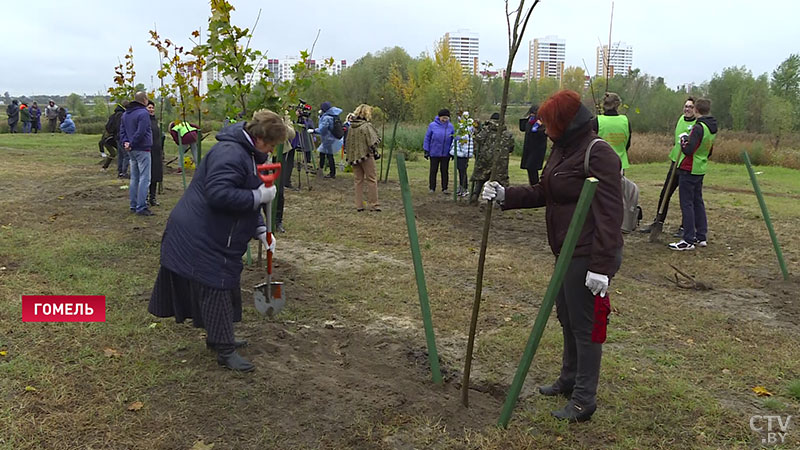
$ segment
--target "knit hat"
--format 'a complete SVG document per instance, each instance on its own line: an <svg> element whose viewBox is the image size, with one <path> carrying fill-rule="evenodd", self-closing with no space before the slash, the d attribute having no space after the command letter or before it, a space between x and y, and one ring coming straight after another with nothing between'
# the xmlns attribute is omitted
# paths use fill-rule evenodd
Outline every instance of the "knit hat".
<svg viewBox="0 0 800 450"><path fill-rule="evenodd" d="M322 112L327 112L332 106L332 104L328 101L326 101L321 104L320 108Z"/></svg>
<svg viewBox="0 0 800 450"><path fill-rule="evenodd" d="M562 136L577 113L581 106L580 95L576 92L569 90L560 90L544 102L539 109L538 116L546 127L548 136L553 140L558 139Z"/></svg>
<svg viewBox="0 0 800 450"><path fill-rule="evenodd" d="M437 115L439 117L445 116L450 117L450 112L449 110L445 108L440 110Z"/></svg>
<svg viewBox="0 0 800 450"><path fill-rule="evenodd" d="M620 96L616 93L611 92L607 92L603 99L603 110L616 110L619 106L621 104L621 100Z"/></svg>

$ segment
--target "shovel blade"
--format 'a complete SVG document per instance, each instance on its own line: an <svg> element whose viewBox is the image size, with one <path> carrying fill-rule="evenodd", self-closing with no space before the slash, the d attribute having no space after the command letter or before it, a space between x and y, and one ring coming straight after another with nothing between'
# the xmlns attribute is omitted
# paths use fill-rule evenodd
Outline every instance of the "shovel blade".
<svg viewBox="0 0 800 450"><path fill-rule="evenodd" d="M255 307L260 314L272 317L278 314L284 307L286 302L283 296L283 282L272 282L270 283L262 283L254 287L254 301Z"/></svg>
<svg viewBox="0 0 800 450"><path fill-rule="evenodd" d="M653 243L658 242L658 239L662 231L663 227L663 222L654 222L651 227L650 235L649 238L649 242Z"/></svg>

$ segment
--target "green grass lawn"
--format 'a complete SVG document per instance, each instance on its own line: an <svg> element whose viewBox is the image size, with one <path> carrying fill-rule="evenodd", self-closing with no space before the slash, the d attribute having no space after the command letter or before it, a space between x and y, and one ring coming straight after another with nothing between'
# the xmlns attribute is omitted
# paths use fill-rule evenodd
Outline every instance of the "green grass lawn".
<svg viewBox="0 0 800 450"><path fill-rule="evenodd" d="M145 309L158 268L160 237L170 210L182 193L180 175L167 171L156 217L144 218L128 214L126 182L100 170L96 135L0 135L0 352L0 449L79 448L189 448L212 443L218 448L613 448L617 449L748 448L761 445L762 435L749 429L751 415L796 415L800 404L800 347L794 344L800 327L797 277L783 281L745 166L710 163L704 191L710 223L709 248L675 254L665 247L679 218L676 193L661 244L652 244L639 232L626 236L623 266L610 287L613 312L603 359L597 411L591 423L568 426L549 417L564 401L535 395L535 385L551 382L559 372L562 343L560 327L553 312L508 431L494 426L551 274L554 261L546 241L544 210L498 211L493 215L472 377L471 408L464 411L458 400L483 216L479 209L427 190L428 162L413 155L407 163L438 348L447 381L443 387L433 386L426 368L425 346L395 164L388 183L379 185L382 213L357 213L352 203L352 175L340 172L335 180L311 179L313 189L287 192L285 223L288 232L277 236L276 277L286 283L287 309L273 320L259 316L251 305L251 287L265 277L264 270L251 266L243 272L244 321L236 331L251 342L242 352L258 366L253 374L236 374L221 370L204 346L202 330L150 316ZM774 167L756 168L791 274L800 272L800 239L796 237L800 172ZM21 323L21 294L95 294L107 296L106 323ZM639 184L645 221L652 219L668 164L633 165L625 174ZM675 287L673 264L715 289L699 292ZM526 175L512 158L509 172L513 184L525 183ZM798 448L800 431L792 424L782 448ZM773 396L761 399L751 389L763 385ZM141 410L128 410L134 402L143 402Z"/></svg>

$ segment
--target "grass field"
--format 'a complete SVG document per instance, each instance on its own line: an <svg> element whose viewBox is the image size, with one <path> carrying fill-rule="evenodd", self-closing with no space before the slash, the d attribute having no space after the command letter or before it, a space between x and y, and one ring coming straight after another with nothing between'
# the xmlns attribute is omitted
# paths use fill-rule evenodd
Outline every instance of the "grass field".
<svg viewBox="0 0 800 450"><path fill-rule="evenodd" d="M0 449L98 449L303 448L412 449L605 448L624 449L749 448L760 446L765 435L749 428L752 415L798 416L800 405L800 304L797 299L800 264L800 171L770 166L756 168L792 278L784 282L744 166L711 162L704 186L710 226L709 248L675 254L667 249L668 233L655 245L640 233L627 235L622 268L610 287L613 310L601 373L597 413L589 424L564 425L549 416L563 401L536 395L535 386L553 381L559 372L562 344L559 324L552 314L508 430L494 427L551 274L554 260L547 244L543 210L495 211L488 250L469 409L460 406L459 393L483 215L479 209L427 191L427 162L420 159L407 162L437 342L446 383L439 387L430 382L423 330L394 160L389 183L379 185L382 213L357 213L352 204L352 175L340 172L335 180L310 179L313 190L287 191L285 233L277 236L275 277L284 282L288 308L274 320L261 317L251 305L252 286L266 277L263 268L247 267L243 274L244 319L236 333L251 343L241 352L258 366L250 375L221 370L205 347L202 330L150 316L145 309L158 268L160 237L170 210L182 193L180 177L168 170L155 217L129 215L125 183L100 170L96 135L0 136ZM21 323L21 294L99 294L107 297L106 323ZM626 174L639 185L646 221L652 219L667 164L634 164ZM706 292L677 288L670 263L714 287ZM800 432L793 418L782 448L799 448ZM526 177L512 158L511 183L523 183ZM665 230L677 227L677 194ZM759 398L751 389L764 386L773 396Z"/></svg>

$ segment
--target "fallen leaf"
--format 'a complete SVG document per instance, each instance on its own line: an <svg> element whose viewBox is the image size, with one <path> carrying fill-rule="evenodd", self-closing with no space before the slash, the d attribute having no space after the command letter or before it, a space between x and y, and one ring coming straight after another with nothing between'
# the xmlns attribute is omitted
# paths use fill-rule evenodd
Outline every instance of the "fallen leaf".
<svg viewBox="0 0 800 450"><path fill-rule="evenodd" d="M124 186L120 186L120 190L125 190L129 189L129 186L127 185L122 185Z"/></svg>
<svg viewBox="0 0 800 450"><path fill-rule="evenodd" d="M694 344L694 340L690 338L688 339L687 339L686 343L691 345Z"/></svg>
<svg viewBox="0 0 800 450"><path fill-rule="evenodd" d="M7 355L7 351L3 350L5 351L0 351L0 356L5 356Z"/></svg>
<svg viewBox="0 0 800 450"><path fill-rule="evenodd" d="M512 320L512 318L510 317L505 317L504 320L506 322L508 322Z"/></svg>
<svg viewBox="0 0 800 450"><path fill-rule="evenodd" d="M722 373L726 375L728 375L732 372L727 368L722 370Z"/></svg>
<svg viewBox="0 0 800 450"><path fill-rule="evenodd" d="M105 356L110 358L115 357L119 357L120 355L118 351L114 349L110 348L104 348L104 352Z"/></svg>
<svg viewBox="0 0 800 450"><path fill-rule="evenodd" d="M154 322L152 323L148 326L148 328L152 329L156 327L159 324L155 322Z"/></svg>
<svg viewBox="0 0 800 450"><path fill-rule="evenodd" d="M202 440L197 440L194 444L190 450L212 450L215 444L213 443L209 444L205 444Z"/></svg>
<svg viewBox="0 0 800 450"><path fill-rule="evenodd" d="M139 401L137 401L130 404L127 409L130 411L137 411L143 408L143 403Z"/></svg>
<svg viewBox="0 0 800 450"><path fill-rule="evenodd" d="M557 438L556 436L556 441L558 442L563 441L563 437L559 436Z"/></svg>
<svg viewBox="0 0 800 450"><path fill-rule="evenodd" d="M28 392L34 392L38 390L34 387L29 385L25 387L25 391Z"/></svg>
<svg viewBox="0 0 800 450"><path fill-rule="evenodd" d="M768 391L765 387L761 386L757 386L752 388L752 390L757 396L762 397L768 397L773 395L772 393Z"/></svg>
<svg viewBox="0 0 800 450"><path fill-rule="evenodd" d="M59 200L63 200L64 198L64 196L59 196L57 197Z"/></svg>

